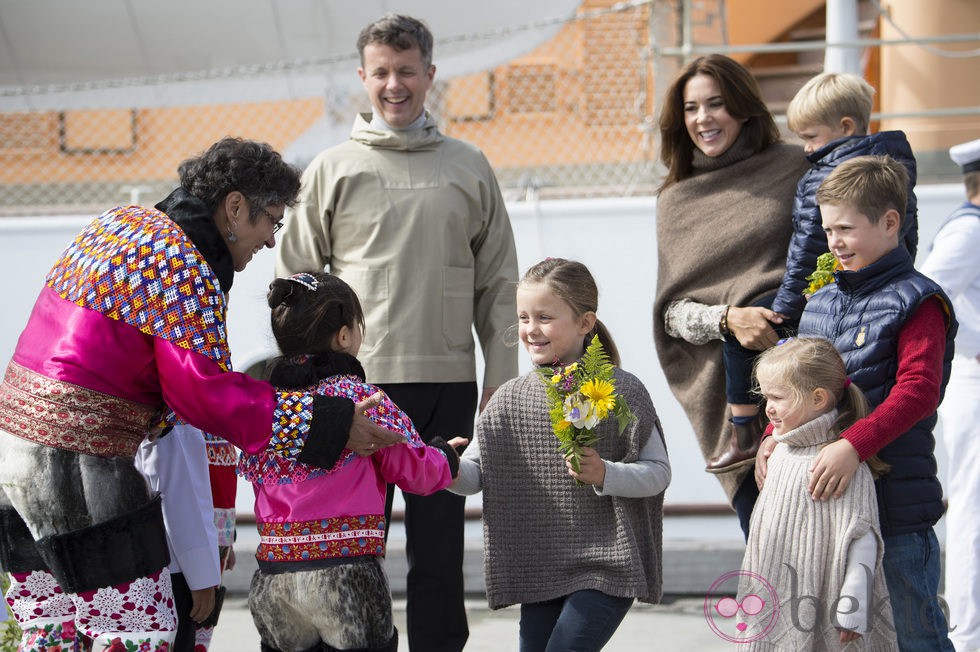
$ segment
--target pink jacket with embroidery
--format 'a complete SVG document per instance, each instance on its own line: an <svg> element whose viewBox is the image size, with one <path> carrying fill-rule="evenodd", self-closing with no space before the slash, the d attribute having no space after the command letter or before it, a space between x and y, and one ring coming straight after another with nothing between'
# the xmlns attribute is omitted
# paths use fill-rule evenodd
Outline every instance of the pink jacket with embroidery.
<svg viewBox="0 0 980 652"><path fill-rule="evenodd" d="M238 472L253 484L256 498L254 507L260 541L256 555L260 562L299 562L384 554L384 509L387 483L392 483L411 493L427 495L447 487L452 480L449 464L442 450L423 443L410 419L385 395L382 403L367 414L373 421L405 437L405 442L383 449L368 457L361 457L346 449L333 469L327 471L277 456L269 449L257 455L242 455ZM357 403L380 390L353 375L337 375L325 379L309 391L322 395L346 397Z"/></svg>
<svg viewBox="0 0 980 652"><path fill-rule="evenodd" d="M159 410L168 405L180 418L205 431L216 433L248 452L264 450L275 431L287 456L297 454L313 417L306 408L313 398L294 392L277 392L270 384L230 371L230 356L225 335L225 301L213 272L181 228L160 211L136 206L114 208L98 218L80 233L51 270L20 338L7 373L8 379L48 385L46 397L74 386ZM61 413L43 416L19 396L20 389L9 382L0 394L0 429L36 441L80 452L94 452L77 441L86 437L98 438L102 433L84 431L84 406L68 407ZM74 419L79 423L74 431L64 425Z"/></svg>

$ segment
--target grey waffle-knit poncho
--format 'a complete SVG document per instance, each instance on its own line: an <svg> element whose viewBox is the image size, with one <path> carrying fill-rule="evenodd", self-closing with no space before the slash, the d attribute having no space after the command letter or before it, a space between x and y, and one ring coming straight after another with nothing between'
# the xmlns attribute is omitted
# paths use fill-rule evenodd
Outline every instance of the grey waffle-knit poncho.
<svg viewBox="0 0 980 652"><path fill-rule="evenodd" d="M501 385L481 415L478 435L481 449L486 584L489 606L495 609L518 603L533 603L564 596L578 590L593 589L616 597L635 597L643 602L658 603L662 593L662 494L648 498L598 496L592 486L580 486L568 473L550 424L544 381L534 371ZM619 437L615 418L608 418L597 427L602 438L595 447L602 459L625 462L635 461L648 436L656 431L657 416L648 392L634 375L616 368L615 375L616 391L623 396L638 418Z"/></svg>
<svg viewBox="0 0 980 652"><path fill-rule="evenodd" d="M861 464L842 497L823 501L814 501L807 490L810 474L809 469L823 445L837 438L833 426L838 411L834 410L776 438L780 442L770 457L765 484L752 513L749 537L741 569L766 578L778 597L780 611L767 634L744 649L751 651L897 651L892 612L881 563L883 548L873 479L866 464ZM878 542L878 553L870 588L871 596L853 596L868 604L870 632L862 632L862 637L842 647L832 617L844 581L848 550L851 542L871 531ZM740 635L753 640L772 622L772 605L767 603L763 612L748 618L749 628ZM768 600L753 579L743 574L739 589L739 601L750 592Z"/></svg>

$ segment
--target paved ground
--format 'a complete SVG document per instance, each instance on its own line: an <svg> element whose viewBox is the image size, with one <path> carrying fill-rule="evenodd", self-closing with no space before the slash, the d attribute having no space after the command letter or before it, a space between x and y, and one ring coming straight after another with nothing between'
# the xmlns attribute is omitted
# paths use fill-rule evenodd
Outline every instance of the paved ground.
<svg viewBox="0 0 980 652"><path fill-rule="evenodd" d="M664 605L635 605L605 649L612 651L655 650L663 652L709 652L732 649L732 644L724 642L710 629L703 612L703 597L708 587L723 573L739 567L743 549L736 518L732 515L728 517L665 519L664 564L664 590L669 595L686 597L668 599ZM467 602L470 630L466 652L517 652L519 610L515 607L490 611L481 592L484 587L481 533L478 521L468 530L464 566L465 587L474 594ZM259 649L259 639L247 607L246 597L251 577L255 569L254 548L257 537L249 527L241 526L236 546L237 566L224 576L229 592L211 650L215 652L241 652ZM405 630L404 578L407 571L404 552L404 537L396 527L392 529L386 566L395 600L394 607L396 625L401 633ZM400 639L399 651L408 651L407 640Z"/></svg>
<svg viewBox="0 0 980 652"><path fill-rule="evenodd" d="M631 651L654 650L661 652L712 652L733 649L734 645L723 641L709 628L703 613L703 600L696 598L682 598L663 605L635 605L605 649L611 651ZM470 629L470 636L466 652L517 652L518 609L513 607L491 612L481 598L467 601ZM241 652L259 649L259 640L243 595L229 598L225 605L211 648L212 652ZM404 632L404 601L395 601L396 625ZM408 651L407 641L401 639L399 652Z"/></svg>

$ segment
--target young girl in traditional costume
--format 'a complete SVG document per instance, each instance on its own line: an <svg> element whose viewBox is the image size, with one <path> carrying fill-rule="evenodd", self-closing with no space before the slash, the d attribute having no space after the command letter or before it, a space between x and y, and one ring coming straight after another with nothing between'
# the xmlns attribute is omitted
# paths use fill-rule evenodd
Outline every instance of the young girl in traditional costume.
<svg viewBox="0 0 980 652"><path fill-rule="evenodd" d="M363 458L346 449L335 466L327 471L283 460L271 450L240 459L239 473L252 482L256 497L255 512L260 541L256 555L259 567L250 587L249 606L265 650L397 650L397 634L392 619L390 591L382 563L385 547L385 498L387 482L414 493L429 494L447 487L458 469L458 457L453 446L467 443L463 438L424 444L407 416L385 396L378 407L366 412L372 420L404 436L404 443L386 448ZM276 388L301 388L315 395L338 396L359 402L379 391L365 382L364 372L356 357L361 343L364 316L356 294L343 280L325 273L302 273L273 281L267 298L272 311L272 330L283 357L272 364L270 381Z"/></svg>
<svg viewBox="0 0 980 652"><path fill-rule="evenodd" d="M532 267L517 286L518 334L537 369L498 388L480 417L475 438L461 459L460 476L449 489L464 496L483 490L486 591L492 609L521 603L520 646L523 652L551 649L599 650L607 643L634 601L657 602L661 596L662 498L671 474L660 424L648 392L635 376L618 368L618 355L610 334L597 318L598 293L593 277L583 264L552 257ZM597 443L582 449L580 461L565 460L553 431L543 369L565 369L582 358L595 335L610 358L617 401L623 399L636 417L619 435L615 417L596 423Z"/></svg>
<svg viewBox="0 0 980 652"><path fill-rule="evenodd" d="M769 460L766 480L752 515L739 592L739 605L752 595L761 598L761 611L751 614L739 636L752 643L749 650L898 650L881 562L883 549L873 475L888 470L876 457L862 464L841 497L828 500L814 500L808 490L811 466L822 448L870 410L860 389L849 381L844 364L831 342L816 338L789 339L760 355L756 365L756 376L777 445Z"/></svg>

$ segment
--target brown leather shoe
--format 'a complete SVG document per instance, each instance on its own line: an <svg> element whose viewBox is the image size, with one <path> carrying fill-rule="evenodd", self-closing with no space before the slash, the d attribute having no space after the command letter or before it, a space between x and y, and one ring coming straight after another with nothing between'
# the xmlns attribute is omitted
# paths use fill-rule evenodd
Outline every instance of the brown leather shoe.
<svg viewBox="0 0 980 652"><path fill-rule="evenodd" d="M737 425L729 421L729 445L725 452L709 461L706 467L707 472L715 474L725 473L747 465L753 464L761 442L762 434L762 428L760 418L755 418L750 423L743 425Z"/></svg>

